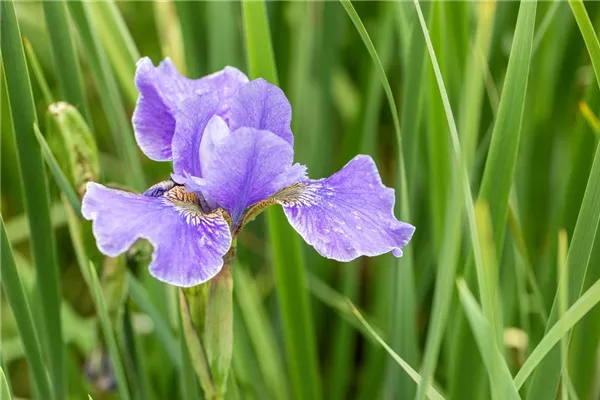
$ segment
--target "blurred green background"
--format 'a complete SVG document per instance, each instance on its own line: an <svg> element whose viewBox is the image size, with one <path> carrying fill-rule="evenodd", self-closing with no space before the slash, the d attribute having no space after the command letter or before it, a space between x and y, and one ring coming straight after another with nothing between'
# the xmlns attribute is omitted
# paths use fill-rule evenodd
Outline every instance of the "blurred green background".
<svg viewBox="0 0 600 400"><path fill-rule="evenodd" d="M266 2L275 69L270 63L269 39L261 29L262 2L247 7L237 2L55 2L52 6L29 0L14 4L22 38L26 43L27 63L40 130L59 160L65 145L59 135L52 135L46 115L50 103L61 100L74 104L88 123L98 149L99 181L125 185L139 191L170 176L171 165L150 161L135 147L130 119L138 94L133 81L136 59L148 55L156 64L168 55L183 74L194 79L232 64L252 77L276 78L292 104L297 162L307 165L311 178L330 176L358 152L375 158L385 185L396 188L397 216L418 227L401 260L388 255L343 264L322 258L291 231L278 231L279 213L259 218L241 234L234 269L235 343L228 398L402 399L415 397L418 387L357 319L346 298L356 305L383 340L447 399L505 399L518 389L522 398L600 398L600 314L598 290L570 333L546 358L535 361L532 376L513 387L513 379L554 322L600 279L600 241L597 234L600 205L599 86L592 64L600 65L600 48L596 48L600 11L597 3L563 2L422 2L419 9L429 30L424 32L414 2L353 2L325 2ZM124 398L116 385L106 333L102 330L84 267L77 257L68 205L48 168L49 204L43 214L51 217L55 248L64 350L41 323L47 316L41 269L52 268L53 258L34 260L25 206L28 181L14 137L31 133L28 146L39 146L32 133L19 131L21 106L10 95L11 69L2 71L1 106L1 213L44 354L49 361L57 350L64 359L68 399ZM128 387L124 389L135 399L202 398L180 337L175 289L153 280L145 270L147 248L115 260L104 260L95 248L86 223L80 236L96 269ZM1 324L2 366L15 397L32 398L31 375L11 308L3 295ZM440 90L425 38L430 39L444 84ZM15 60L7 47L11 38L2 38L3 66ZM10 34L6 14L11 8L3 3L2 35ZM468 309L469 288L483 309ZM455 291L457 277L464 277L466 291ZM382 83L378 59L388 79Z"/></svg>

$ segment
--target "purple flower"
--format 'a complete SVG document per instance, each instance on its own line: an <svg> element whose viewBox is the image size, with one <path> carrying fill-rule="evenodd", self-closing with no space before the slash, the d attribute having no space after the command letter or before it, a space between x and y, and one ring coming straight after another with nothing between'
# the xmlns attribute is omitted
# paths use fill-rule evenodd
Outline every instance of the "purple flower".
<svg viewBox="0 0 600 400"><path fill-rule="evenodd" d="M231 67L197 80L190 80L180 75L168 58L155 68L148 58L138 61L136 80L140 95L133 118L137 142L144 153L153 160L173 162L172 180L153 186L141 195L110 189L96 183L89 183L82 207L83 216L93 221L93 230L99 249L106 255L115 256L125 251L139 238L148 239L155 249L149 272L158 279L177 286L189 287L204 282L216 275L223 265L223 258L241 228L268 205L280 204L293 228L323 256L341 261L350 261L362 255L374 256L389 252L399 257L414 232L414 226L397 220L393 215L394 191L383 185L375 164L369 156L361 155L355 157L339 171L328 178L317 180L308 179L305 166L293 163L293 135L290 128L291 107L282 90L260 78L249 82L243 73Z"/></svg>

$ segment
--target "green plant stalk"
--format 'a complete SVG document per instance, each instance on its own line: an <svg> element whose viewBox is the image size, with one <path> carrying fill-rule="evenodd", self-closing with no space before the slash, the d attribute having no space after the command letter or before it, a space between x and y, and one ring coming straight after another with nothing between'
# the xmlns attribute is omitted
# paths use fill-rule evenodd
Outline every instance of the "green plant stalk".
<svg viewBox="0 0 600 400"><path fill-rule="evenodd" d="M146 189L145 177L129 119L119 91L116 79L112 73L110 65L92 24L93 20L90 15L89 4L80 2L68 2L70 13L78 31L92 75L99 93L101 105L106 114L113 140L120 158L126 167L125 183L129 186L140 191Z"/></svg>
<svg viewBox="0 0 600 400"><path fill-rule="evenodd" d="M19 27L13 1L3 1L0 7L3 17L1 28L1 47L9 101L16 139L16 143L30 230L31 246L37 274L40 295L43 300L44 331L40 332L49 362L55 399L63 399L66 395L66 382L64 358L64 347L60 322L60 276L56 254L55 241L49 212L50 208L49 191L40 148L35 137L34 124L37 120L30 81Z"/></svg>
<svg viewBox="0 0 600 400"><path fill-rule="evenodd" d="M47 398L57 400L52 390L51 384L45 368L42 352L38 338L38 332L36 332L26 294L14 260L13 253L7 238L5 227L3 218L0 220L1 252L2 268L0 268L1 278L3 291L13 312L17 325L18 332L24 347L25 355L31 370L34 385L39 396L43 399ZM1 399L5 399L4 394Z"/></svg>
<svg viewBox="0 0 600 400"><path fill-rule="evenodd" d="M29 40L24 37L23 41L28 63L35 77L43 97L46 104L47 105L51 104L54 100L51 92L45 77L38 59Z"/></svg>
<svg viewBox="0 0 600 400"><path fill-rule="evenodd" d="M104 48L113 67L117 78L123 90L127 103L131 106L135 105L138 97L138 91L135 85L134 79L136 62L140 59L140 54L123 18L115 2L111 0L109 1L94 1L89 3L91 14Z"/></svg>
<svg viewBox="0 0 600 400"><path fill-rule="evenodd" d="M273 256L273 266L281 315L288 362L293 391L298 400L306 399L317 400L321 398L321 391L318 370L316 345L307 292L304 285L305 277L305 268L300 241L288 223L282 211L278 209L269 209L267 213L267 223ZM278 81L266 10L265 1L244 1L242 5L246 48L251 78L262 77L276 85Z"/></svg>
<svg viewBox="0 0 600 400"><path fill-rule="evenodd" d="M67 5L64 0L43 2L43 7L50 38L51 45L54 62L59 80L62 94L64 100L78 108L85 118L87 123L92 127L92 122L90 110L87 102L80 65L76 50L74 38L71 31Z"/></svg>
<svg viewBox="0 0 600 400"><path fill-rule="evenodd" d="M205 398L210 400L222 398L217 396L217 392L213 381L205 350L200 340L199 332L193 320L192 311L186 295L182 289L180 292L180 308L183 332L190 357L192 365L199 379Z"/></svg>
<svg viewBox="0 0 600 400"><path fill-rule="evenodd" d="M205 322L203 336L203 344L206 350L207 360L215 387L217 398L224 398L226 391L228 378L230 370L233 347L233 284L231 263L235 253L225 256L224 265L220 272L209 282L210 286L207 295Z"/></svg>

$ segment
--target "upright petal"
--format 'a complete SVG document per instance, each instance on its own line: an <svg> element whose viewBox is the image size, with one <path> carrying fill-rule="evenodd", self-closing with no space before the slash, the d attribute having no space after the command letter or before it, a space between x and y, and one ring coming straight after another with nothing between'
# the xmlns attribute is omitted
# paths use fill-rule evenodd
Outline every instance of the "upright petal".
<svg viewBox="0 0 600 400"><path fill-rule="evenodd" d="M272 132L279 136L293 146L294 138L290 127L292 116L292 112L290 104L282 90L276 86L269 83L263 79L259 78L250 82L239 89L233 98L231 104L229 124L232 131L242 127L248 127Z"/></svg>
<svg viewBox="0 0 600 400"><path fill-rule="evenodd" d="M145 196L107 188L94 182L87 184L87 191L83 199L82 212L85 218L93 221L93 232L101 252L109 256L116 256L124 252L140 238L147 239L154 247L153 257L149 269L151 274L160 280L178 286L187 287L196 285L206 281L216 275L224 264L222 258L231 246L231 238L229 226L219 211L208 214L204 214L196 207L167 195L170 191L163 193L159 190L156 197Z"/></svg>
<svg viewBox="0 0 600 400"><path fill-rule="evenodd" d="M280 202L290 223L299 234L323 256L341 261L350 261L362 255L375 256L392 251L398 258L402 253L401 249L406 245L412 236L414 229L412 225L397 220L393 215L394 191L383 185L375 164L369 156L359 155L353 159L341 170L326 179L314 180L298 183L283 190L273 197L271 202Z"/></svg>
<svg viewBox="0 0 600 400"><path fill-rule="evenodd" d="M195 183L210 199L230 213L235 226L245 208L269 197L286 186L300 179L304 170L297 166L292 166L293 156L293 149L286 141L271 132L258 130L250 128L241 128L227 136L214 148L211 162L203 170L202 179L195 179Z"/></svg>
<svg viewBox="0 0 600 400"><path fill-rule="evenodd" d="M213 94L206 94L201 96L194 96L183 101L176 113L176 127L172 142L173 166L174 173L178 175L184 175L187 173L198 177L202 176L200 153L202 139L208 123L216 112L218 105L218 100Z"/></svg>
<svg viewBox="0 0 600 400"><path fill-rule="evenodd" d="M196 80L186 78L179 73L169 58L161 62L156 68L148 57L138 60L135 81L140 94L133 117L133 122L136 138L140 147L149 158L158 161L166 161L171 159L171 142L175 129L175 111L183 100L191 96L212 93L217 97L219 104L217 112L222 115L227 114L232 97L240 87L248 82L248 78L236 68L230 67Z"/></svg>

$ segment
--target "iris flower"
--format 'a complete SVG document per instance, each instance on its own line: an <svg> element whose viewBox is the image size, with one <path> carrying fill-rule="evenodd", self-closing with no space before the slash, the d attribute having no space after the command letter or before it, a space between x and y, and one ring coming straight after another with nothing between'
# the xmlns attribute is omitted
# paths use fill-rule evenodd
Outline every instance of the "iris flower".
<svg viewBox="0 0 600 400"><path fill-rule="evenodd" d="M180 74L168 58L155 67L147 57L137 63L135 82L140 94L133 116L133 125L138 146L154 161L173 161L173 173L170 180L155 185L142 194L115 190L93 182L88 183L82 206L83 217L93 221L93 230L99 250L106 255L114 257L124 252L139 239L147 239L155 248L149 270L156 279L178 286L188 287L203 283L216 275L241 228L267 206L281 204L290 224L322 256L340 261L349 261L363 255L374 256L389 252L399 257L414 232L414 226L398 220L393 216L394 190L383 185L374 161L367 155L358 155L330 177L316 180L307 178L305 166L293 163L294 138L290 126L292 115L291 107L282 90L262 79L250 80L241 72L231 67L197 80L188 79Z"/></svg>

